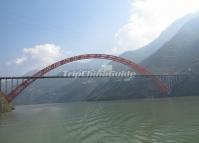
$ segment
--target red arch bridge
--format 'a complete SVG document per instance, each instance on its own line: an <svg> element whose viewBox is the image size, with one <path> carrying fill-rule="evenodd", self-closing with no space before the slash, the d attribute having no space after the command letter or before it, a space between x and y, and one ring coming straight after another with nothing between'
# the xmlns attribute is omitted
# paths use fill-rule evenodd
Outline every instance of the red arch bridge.
<svg viewBox="0 0 199 143"><path fill-rule="evenodd" d="M31 76L17 77L0 77L0 91L4 92L6 94L6 98L8 102L12 102L21 92L35 81L38 79L53 78L92 78L94 77L74 76L45 76L47 73L63 65L76 61L87 59L102 59L114 61L120 63L129 67L133 69L140 74L134 76L137 77L146 77L150 78L159 89L162 93L164 93L169 94L171 90L172 85L178 80L181 75L156 75L151 72L145 68L135 63L134 62L124 58L116 56L104 54L84 54L86 55L81 55L68 58L64 59L53 64L39 71ZM163 79L167 81L167 83L163 82ZM15 79L16 83L13 83ZM9 88L10 86L10 90L9 92Z"/></svg>

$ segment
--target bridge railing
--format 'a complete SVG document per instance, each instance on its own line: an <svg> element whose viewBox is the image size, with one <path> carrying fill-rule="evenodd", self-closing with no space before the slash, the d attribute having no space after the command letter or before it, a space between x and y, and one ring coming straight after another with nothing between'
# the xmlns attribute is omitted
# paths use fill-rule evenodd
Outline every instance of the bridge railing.
<svg viewBox="0 0 199 143"><path fill-rule="evenodd" d="M172 88L175 84L183 79L182 77L184 77L187 75L165 75L161 74L151 75L136 75L130 74L128 75L123 76L121 75L117 76L113 75L107 75L99 76L101 75L91 76L80 76L76 75L64 76L20 76L4 77L0 77L0 92L7 94L12 90L22 83L24 83L24 81L34 79L62 79L79 78L99 78L117 78L122 79L127 78L133 80L131 79L140 78L150 78L153 76L157 77L169 87L169 89L173 89Z"/></svg>

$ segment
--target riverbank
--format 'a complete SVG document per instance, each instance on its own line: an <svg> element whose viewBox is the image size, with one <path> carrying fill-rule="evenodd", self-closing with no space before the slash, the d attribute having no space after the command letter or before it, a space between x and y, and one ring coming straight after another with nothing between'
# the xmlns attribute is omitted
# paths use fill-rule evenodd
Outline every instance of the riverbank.
<svg viewBox="0 0 199 143"><path fill-rule="evenodd" d="M0 117L3 113L10 112L12 109L10 105L5 98L5 96L1 91L0 93Z"/></svg>

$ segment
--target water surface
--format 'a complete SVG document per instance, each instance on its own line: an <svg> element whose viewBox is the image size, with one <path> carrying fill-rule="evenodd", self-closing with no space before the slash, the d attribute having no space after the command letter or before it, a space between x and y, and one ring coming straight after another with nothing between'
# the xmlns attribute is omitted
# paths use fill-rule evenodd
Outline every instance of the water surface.
<svg viewBox="0 0 199 143"><path fill-rule="evenodd" d="M199 97L181 97L179 98L157 99L145 99L129 101L94 102L71 103L59 104L36 105L16 106L16 110L0 118L0 142L3 143L199 143Z"/></svg>

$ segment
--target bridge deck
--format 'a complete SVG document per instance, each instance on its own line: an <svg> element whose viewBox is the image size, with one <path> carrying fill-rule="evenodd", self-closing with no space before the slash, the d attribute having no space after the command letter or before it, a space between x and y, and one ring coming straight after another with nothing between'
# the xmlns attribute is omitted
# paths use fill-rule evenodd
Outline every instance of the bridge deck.
<svg viewBox="0 0 199 143"><path fill-rule="evenodd" d="M133 75L127 76L129 75L125 76L110 76L112 75L108 76L20 76L4 77L0 77L0 80L16 79L49 79L64 78L114 78L112 77L118 78L122 78L137 77L150 77L154 76L159 77L171 77L180 76L184 76L186 75L178 74L179 75L175 74L171 75L160 74L157 74L153 75L135 75L131 76Z"/></svg>

